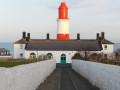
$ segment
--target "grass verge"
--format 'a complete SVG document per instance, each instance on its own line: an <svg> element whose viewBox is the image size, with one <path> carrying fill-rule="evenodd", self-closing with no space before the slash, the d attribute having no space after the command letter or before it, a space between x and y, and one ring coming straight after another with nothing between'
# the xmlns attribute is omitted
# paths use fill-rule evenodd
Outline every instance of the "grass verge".
<svg viewBox="0 0 120 90"><path fill-rule="evenodd" d="M27 62L0 62L0 67L6 67L7 68L16 66L24 64L30 64Z"/></svg>

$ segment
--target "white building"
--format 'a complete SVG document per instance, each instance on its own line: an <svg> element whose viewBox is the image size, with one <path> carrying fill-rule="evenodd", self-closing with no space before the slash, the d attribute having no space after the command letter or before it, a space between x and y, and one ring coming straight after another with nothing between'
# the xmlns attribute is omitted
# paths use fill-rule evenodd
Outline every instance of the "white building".
<svg viewBox="0 0 120 90"><path fill-rule="evenodd" d="M114 53L113 52L113 45L115 45L111 42L105 39L101 40L93 39L80 39L79 34L78 34L76 39L62 40L55 39L51 39L49 38L49 34L47 34L47 38L45 39L30 39L30 34L29 32L27 37L26 39L26 34L27 33L23 32L23 39L19 39L21 40L15 42L14 45L14 58L18 59L23 58L27 58L25 59L32 58L39 58L43 55L47 55L50 59L52 57L56 59L56 63L71 63L71 59L74 55L75 54L79 51L87 51L100 52L98 53L102 52L106 54Z"/></svg>
<svg viewBox="0 0 120 90"><path fill-rule="evenodd" d="M0 58L11 58L10 51L4 48L0 48Z"/></svg>
<svg viewBox="0 0 120 90"><path fill-rule="evenodd" d="M113 43L105 39L104 34L104 33L103 31L100 38L99 34L97 34L97 39L80 39L80 34L77 34L77 38L75 39L70 39L69 30L69 23L68 12L68 8L65 3L66 2L62 2L59 8L59 17L57 21L58 23L58 28L57 39L50 39L49 34L47 34L47 38L45 39L30 39L30 33L27 34L27 38L26 36L26 32L23 32L23 38L19 40L14 43L14 58L27 58L25 59L32 58L39 58L43 56L43 55L47 55L49 57L47 58L52 58L52 57L56 59L56 63L63 63L63 64L67 63L71 63L71 59L74 55L75 54L79 51L91 51L99 53L103 52L104 53L108 54L113 52Z"/></svg>

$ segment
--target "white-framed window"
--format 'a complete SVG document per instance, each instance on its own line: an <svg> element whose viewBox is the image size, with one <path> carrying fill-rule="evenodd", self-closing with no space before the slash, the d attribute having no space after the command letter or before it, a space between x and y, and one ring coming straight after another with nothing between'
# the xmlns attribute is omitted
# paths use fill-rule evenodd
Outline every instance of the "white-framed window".
<svg viewBox="0 0 120 90"><path fill-rule="evenodd" d="M107 45L104 45L104 50L107 50Z"/></svg>
<svg viewBox="0 0 120 90"><path fill-rule="evenodd" d="M20 49L23 49L23 44L20 44Z"/></svg>
<svg viewBox="0 0 120 90"><path fill-rule="evenodd" d="M31 53L29 57L29 58L34 59L36 58L36 54L35 53Z"/></svg>
<svg viewBox="0 0 120 90"><path fill-rule="evenodd" d="M20 57L20 59L23 59L23 54L21 52Z"/></svg>
<svg viewBox="0 0 120 90"><path fill-rule="evenodd" d="M48 53L47 56L48 59L52 59L53 57L54 56L50 53Z"/></svg>

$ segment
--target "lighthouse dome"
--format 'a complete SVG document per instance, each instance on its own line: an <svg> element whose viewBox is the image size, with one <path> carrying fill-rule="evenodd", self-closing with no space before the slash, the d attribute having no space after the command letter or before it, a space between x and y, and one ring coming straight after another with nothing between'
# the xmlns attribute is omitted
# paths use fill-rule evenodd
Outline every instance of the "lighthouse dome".
<svg viewBox="0 0 120 90"><path fill-rule="evenodd" d="M62 2L59 8L59 19L68 19L68 8L65 2Z"/></svg>

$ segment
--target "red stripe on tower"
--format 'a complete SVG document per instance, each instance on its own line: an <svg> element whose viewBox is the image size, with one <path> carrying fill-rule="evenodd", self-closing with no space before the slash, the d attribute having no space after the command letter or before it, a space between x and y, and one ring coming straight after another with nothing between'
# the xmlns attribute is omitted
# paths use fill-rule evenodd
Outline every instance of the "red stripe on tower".
<svg viewBox="0 0 120 90"><path fill-rule="evenodd" d="M58 23L58 30L57 39L70 39L69 30L69 25L68 12L68 7L67 7L65 2L62 2L59 8L59 17L57 21Z"/></svg>

